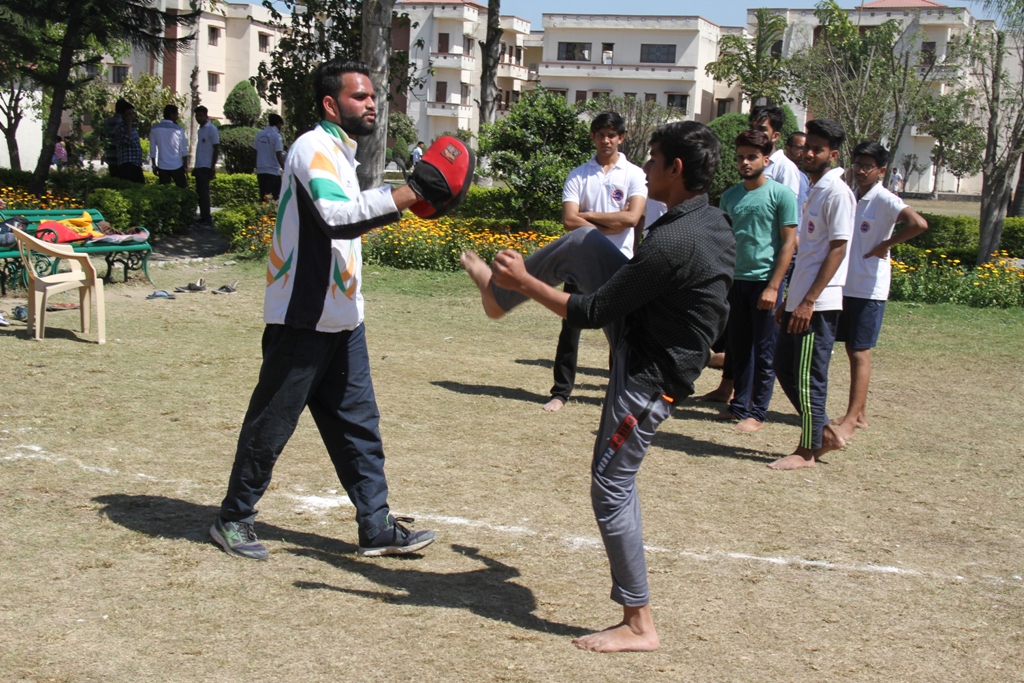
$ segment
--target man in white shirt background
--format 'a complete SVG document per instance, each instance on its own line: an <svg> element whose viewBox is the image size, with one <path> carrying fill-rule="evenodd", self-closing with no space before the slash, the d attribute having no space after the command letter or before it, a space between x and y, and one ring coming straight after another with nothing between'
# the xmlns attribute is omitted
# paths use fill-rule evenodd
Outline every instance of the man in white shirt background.
<svg viewBox="0 0 1024 683"><path fill-rule="evenodd" d="M281 176L285 163L285 155L283 149L283 142L280 130L283 125L283 120L281 116L275 113L268 116L268 125L256 135L253 146L256 151L256 172L259 189L259 196L261 201L267 196L271 196L275 200L279 199L281 184Z"/></svg>
<svg viewBox="0 0 1024 683"><path fill-rule="evenodd" d="M596 151L592 159L570 172L563 188L563 227L568 232L584 226L594 226L628 258L633 258L634 228L644 215L647 196L646 176L643 170L626 159L619 149L626 136L625 122L617 112L600 112L591 123L591 135ZM554 362L554 384L551 390L551 398L544 406L545 411L556 412L564 406L572 392L575 380L580 331L563 320ZM575 288L566 282L566 292L575 293Z"/></svg>
<svg viewBox="0 0 1024 683"><path fill-rule="evenodd" d="M210 201L210 181L216 176L216 167L219 156L219 130L209 121L207 107L200 106L195 109L195 119L199 126L197 134L197 143L194 167L192 173L196 180L196 190L199 198L200 224L212 228L212 218Z"/></svg>
<svg viewBox="0 0 1024 683"><path fill-rule="evenodd" d="M172 182L180 188L187 188L185 169L188 162L188 142L183 128L178 124L179 112L176 105L170 104L163 109L163 120L153 125L149 133L150 153L154 170L158 174L160 184L168 184Z"/></svg>

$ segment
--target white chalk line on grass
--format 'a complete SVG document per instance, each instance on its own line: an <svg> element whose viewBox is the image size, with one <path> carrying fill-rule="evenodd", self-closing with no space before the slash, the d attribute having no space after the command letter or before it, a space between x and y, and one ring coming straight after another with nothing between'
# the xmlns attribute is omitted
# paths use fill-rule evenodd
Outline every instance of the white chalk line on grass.
<svg viewBox="0 0 1024 683"><path fill-rule="evenodd" d="M768 557L736 552L718 551L700 552L645 545L645 550L650 553L663 553L702 561L731 560L801 568L813 568L852 573L864 573L931 578L945 581L966 582L965 577L934 572L926 572L887 565L838 563L825 560L813 560L795 556L780 556ZM549 532L543 533L525 526L497 524L463 517L411 511L410 515L416 518L444 525L480 529L509 535L526 536L539 536L562 544L572 549L602 549L602 541L599 537L567 536ZM72 463L84 471L116 476L122 474L119 470L86 464L78 460L49 454L39 446L21 444L13 448L14 452L0 456L0 461L37 460L54 463ZM354 506L347 496L330 489L327 496L285 494L299 503L298 510L322 514L334 509ZM185 480L172 480L162 479L143 473L137 473L135 477L148 482L171 483L192 483ZM986 574L983 578L998 583L1008 583L1005 578ZM1021 584L1022 578L1014 574L1012 583Z"/></svg>

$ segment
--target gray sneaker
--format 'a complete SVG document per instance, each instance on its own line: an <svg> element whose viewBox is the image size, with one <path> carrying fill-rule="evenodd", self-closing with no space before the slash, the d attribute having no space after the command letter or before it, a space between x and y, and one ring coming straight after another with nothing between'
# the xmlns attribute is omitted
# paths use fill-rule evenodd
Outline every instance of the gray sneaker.
<svg viewBox="0 0 1024 683"><path fill-rule="evenodd" d="M223 521L219 516L210 528L210 534L214 541L220 545L227 553L235 556L258 560L266 560L269 556L269 552L263 544L259 543L252 524L244 522Z"/></svg>
<svg viewBox="0 0 1024 683"><path fill-rule="evenodd" d="M412 531L404 526L400 522L411 524L415 520L410 517L395 517L388 514L389 525L368 543L361 542L357 552L363 556L377 556L413 553L431 544L436 539L433 531L426 530L420 531Z"/></svg>

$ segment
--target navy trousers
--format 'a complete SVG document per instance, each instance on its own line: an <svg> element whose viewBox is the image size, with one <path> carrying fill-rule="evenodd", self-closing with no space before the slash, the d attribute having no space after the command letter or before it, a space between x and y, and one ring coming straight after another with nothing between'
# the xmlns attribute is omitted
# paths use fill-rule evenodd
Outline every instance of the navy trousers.
<svg viewBox="0 0 1024 683"><path fill-rule="evenodd" d="M727 329L729 343L728 352L734 380L734 397L729 407L733 415L741 420L752 417L761 422L765 421L766 413L772 397L775 379L774 358L779 329L774 323L774 310L759 310L757 305L768 281L745 281L737 280L732 283L728 296L730 308Z"/></svg>
<svg viewBox="0 0 1024 683"><path fill-rule="evenodd" d="M826 404L829 366L841 310L813 312L808 330L800 335L786 332L791 313L784 313L775 355L775 371L781 386L801 418L801 435L800 446L807 449L816 450L821 447L823 429L829 422L826 412Z"/></svg>
<svg viewBox="0 0 1024 683"><path fill-rule="evenodd" d="M267 325L263 337L263 360L258 383L252 395L239 437L227 494L221 506L221 517L226 521L252 522L257 514L256 505L270 484L273 467L295 428L303 409L308 406L327 449L341 483L355 507L361 545L369 542L387 526L387 502L388 488L384 472L384 454L379 429L379 415L372 383L363 324L351 331L331 333L295 328L284 325Z"/></svg>

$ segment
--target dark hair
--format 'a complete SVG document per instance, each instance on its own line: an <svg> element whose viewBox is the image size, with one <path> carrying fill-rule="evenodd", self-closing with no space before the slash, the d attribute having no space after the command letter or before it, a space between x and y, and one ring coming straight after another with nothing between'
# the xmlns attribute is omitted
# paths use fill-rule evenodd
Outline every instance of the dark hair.
<svg viewBox="0 0 1024 683"><path fill-rule="evenodd" d="M163 119L169 119L173 116L178 114L178 107L173 104L169 104L164 107L163 112Z"/></svg>
<svg viewBox="0 0 1024 683"><path fill-rule="evenodd" d="M858 157L865 156L872 158L879 167L887 167L889 160L889 152L881 145L877 142L873 141L864 141L857 145L853 150L852 157L855 162Z"/></svg>
<svg viewBox="0 0 1024 683"><path fill-rule="evenodd" d="M279 126L283 125L283 119L279 114L273 113L268 116L268 125L273 126Z"/></svg>
<svg viewBox="0 0 1024 683"><path fill-rule="evenodd" d="M129 109L133 109L134 108L128 101L123 98L119 98L115 104L115 113L122 114Z"/></svg>
<svg viewBox="0 0 1024 683"><path fill-rule="evenodd" d="M602 129L611 128L619 135L624 135L626 131L625 121L619 113L612 111L605 111L600 113L592 120L590 128L590 133L596 133Z"/></svg>
<svg viewBox="0 0 1024 683"><path fill-rule="evenodd" d="M201 105L197 107L196 107L194 111L195 114L203 113L204 114L208 114L208 110L206 106Z"/></svg>
<svg viewBox="0 0 1024 683"><path fill-rule="evenodd" d="M846 139L846 135L845 131L839 123L833 120L827 119L815 119L807 122L805 127L808 135L814 135L825 139L828 143L831 150L838 150L842 145Z"/></svg>
<svg viewBox="0 0 1024 683"><path fill-rule="evenodd" d="M750 113L748 119L748 124L755 124L766 119L771 127L773 132L781 133L785 120L785 116L783 111L778 105L761 105L753 108Z"/></svg>
<svg viewBox="0 0 1024 683"><path fill-rule="evenodd" d="M417 147L418 146L425 144L423 141L418 141L417 143Z"/></svg>
<svg viewBox="0 0 1024 683"><path fill-rule="evenodd" d="M759 150L766 157L770 156L774 150L774 145L768 135L761 131L745 130L736 137L734 143L737 148L741 146L752 147Z"/></svg>
<svg viewBox="0 0 1024 683"><path fill-rule="evenodd" d="M798 136L806 138L806 133L798 131L789 135L786 141L786 146L795 146L795 140Z"/></svg>
<svg viewBox="0 0 1024 683"><path fill-rule="evenodd" d="M656 129L649 140L651 144L658 143L667 167L676 159L682 159L684 187L690 191L706 191L715 174L721 153L721 144L718 138L707 126L695 121L683 121L664 124Z"/></svg>
<svg viewBox="0 0 1024 683"><path fill-rule="evenodd" d="M62 136L58 135L56 137L56 143L59 143L63 141L63 140Z"/></svg>
<svg viewBox="0 0 1024 683"><path fill-rule="evenodd" d="M325 117L323 102L325 96L335 97L343 89L343 78L346 73L358 73L369 77L370 73L366 63L353 60L334 59L322 63L318 66L314 75L315 96L316 100L315 104L318 116Z"/></svg>

